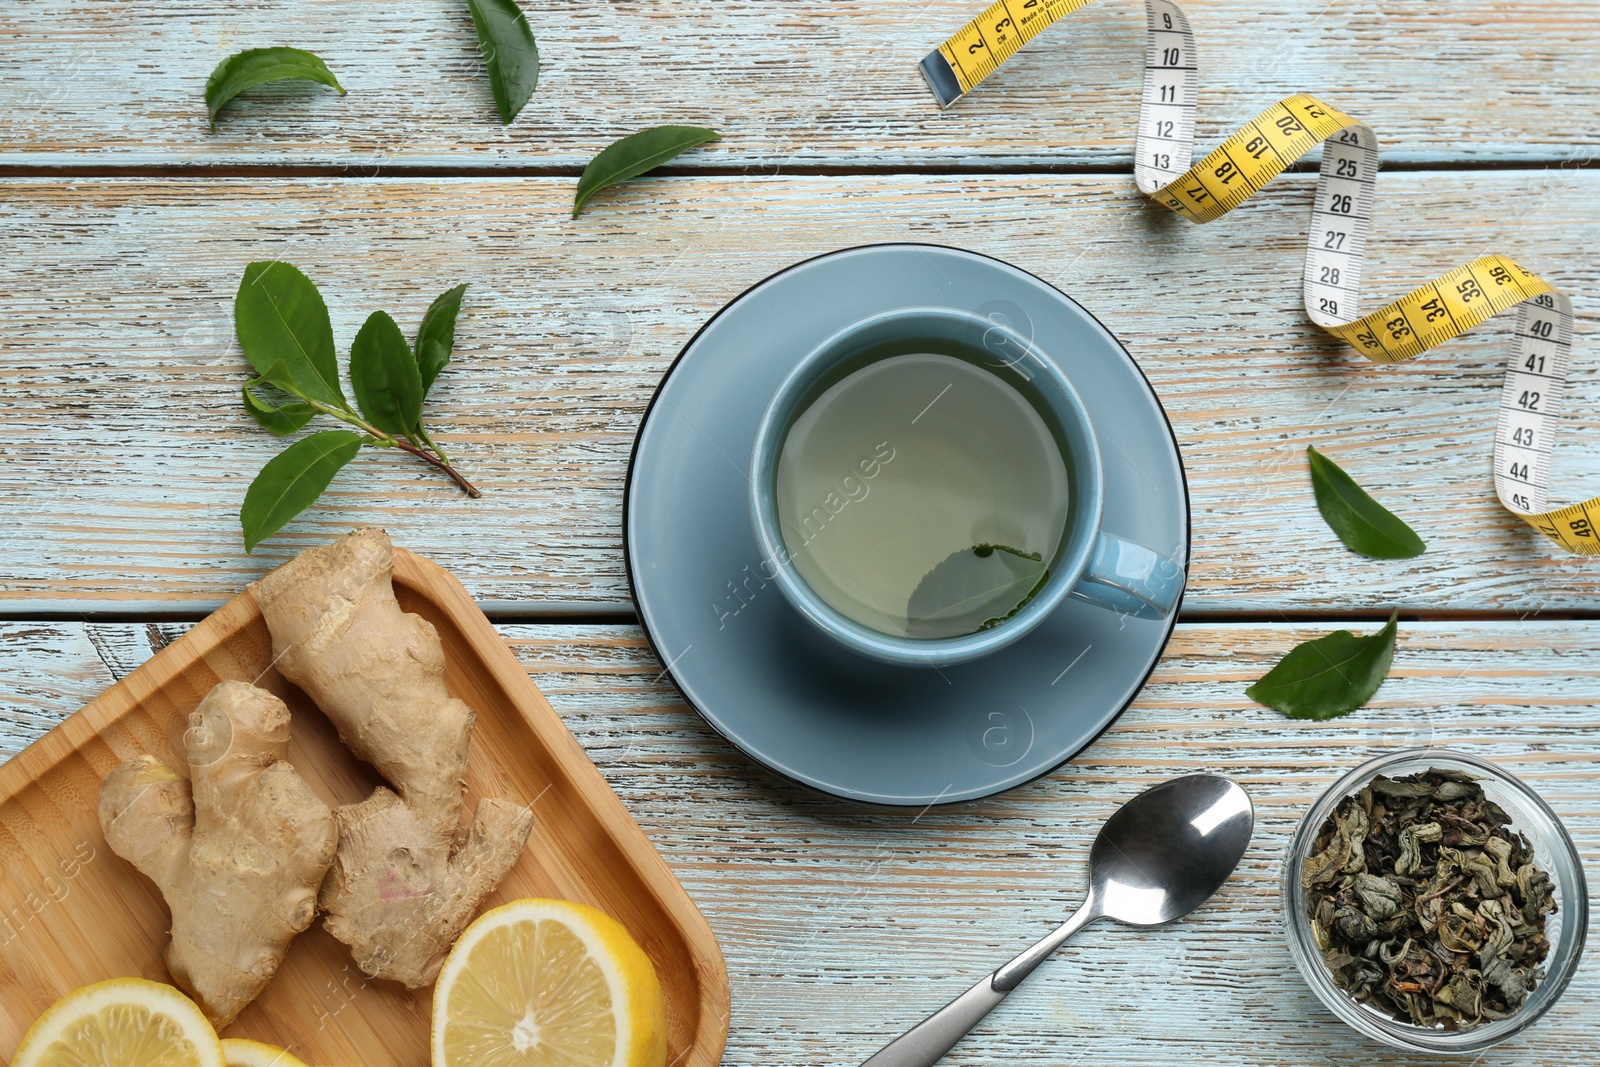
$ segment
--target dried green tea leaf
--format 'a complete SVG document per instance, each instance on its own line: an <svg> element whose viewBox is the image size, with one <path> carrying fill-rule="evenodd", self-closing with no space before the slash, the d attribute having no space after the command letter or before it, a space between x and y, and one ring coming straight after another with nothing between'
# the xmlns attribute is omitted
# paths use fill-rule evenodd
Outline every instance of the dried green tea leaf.
<svg viewBox="0 0 1600 1067"><path fill-rule="evenodd" d="M540 68L537 44L523 12L514 0L467 0L482 54L485 60L492 91L502 124L511 123L535 91Z"/></svg>
<svg viewBox="0 0 1600 1067"><path fill-rule="evenodd" d="M318 498L341 468L357 454L365 438L351 431L329 430L310 435L292 444L263 467L247 490L240 514L247 553L310 505Z"/></svg>
<svg viewBox="0 0 1600 1067"><path fill-rule="evenodd" d="M416 339L416 354L424 397L429 392L437 376L448 363L452 352L456 322L462 300L468 284L464 283L443 293L433 301L424 316Z"/></svg>
<svg viewBox="0 0 1600 1067"><path fill-rule="evenodd" d="M220 62L208 79L204 92L213 131L218 113L231 100L242 92L262 84L289 79L308 80L332 87L344 96L345 91L321 58L307 51L288 47L273 47L242 51Z"/></svg>
<svg viewBox="0 0 1600 1067"><path fill-rule="evenodd" d="M1372 1009L1427 1029L1463 1030L1512 1016L1544 977L1548 952L1547 917L1558 910L1552 878L1538 866L1531 844L1477 780L1461 770L1434 769L1393 779L1379 775L1357 792L1343 798L1321 828L1298 873L1311 933L1335 984Z"/></svg>
<svg viewBox="0 0 1600 1067"><path fill-rule="evenodd" d="M1291 718L1321 720L1342 716L1365 705L1383 684L1392 662L1397 634L1397 610L1378 633L1360 638L1343 629L1294 647L1275 667L1246 690L1247 696Z"/></svg>
<svg viewBox="0 0 1600 1067"><path fill-rule="evenodd" d="M603 150L589 163L579 180L572 215L576 219L588 199L605 188L645 173L694 147L720 139L720 135L710 129L688 126L667 125L643 130L620 139Z"/></svg>
<svg viewBox="0 0 1600 1067"><path fill-rule="evenodd" d="M258 261L247 265L235 302L235 329L244 354L259 374L286 373L292 391L306 399L349 410L340 385L332 330L327 308L316 286L294 266L280 261Z"/></svg>
<svg viewBox="0 0 1600 1067"><path fill-rule="evenodd" d="M1329 526L1350 550L1371 558L1384 559L1412 558L1423 553L1427 545L1410 526L1378 503L1335 463L1308 446L1307 453L1313 487L1319 511Z"/></svg>
<svg viewBox="0 0 1600 1067"><path fill-rule="evenodd" d="M403 437L412 434L420 420L423 391L417 360L392 316L380 311L369 316L353 341L350 358L351 381L360 408L369 422L384 432Z"/></svg>

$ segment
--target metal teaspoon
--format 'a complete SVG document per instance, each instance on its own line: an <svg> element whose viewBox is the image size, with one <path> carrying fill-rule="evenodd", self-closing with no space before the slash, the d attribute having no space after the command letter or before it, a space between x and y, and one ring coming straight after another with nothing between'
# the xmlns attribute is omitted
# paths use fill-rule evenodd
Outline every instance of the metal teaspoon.
<svg viewBox="0 0 1600 1067"><path fill-rule="evenodd" d="M1103 917L1137 927L1157 926L1182 917L1211 897L1234 871L1248 845L1253 827L1253 808L1246 791L1228 779L1212 775L1193 775L1159 784L1130 799L1105 822L1091 849L1089 894L1082 906L1062 925L871 1057L861 1067L931 1067L1076 931Z"/></svg>

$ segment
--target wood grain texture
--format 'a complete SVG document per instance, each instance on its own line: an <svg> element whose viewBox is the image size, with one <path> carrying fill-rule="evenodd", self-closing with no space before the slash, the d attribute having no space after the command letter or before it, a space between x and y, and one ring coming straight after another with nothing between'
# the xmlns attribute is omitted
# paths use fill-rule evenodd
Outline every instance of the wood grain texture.
<svg viewBox="0 0 1600 1067"><path fill-rule="evenodd" d="M1148 934L1108 927L1090 930L1042 970L962 1047L954 1062L1013 1066L1024 1063L1169 1067L1176 1062L1283 1067L1420 1067L1437 1061L1389 1053L1353 1034L1319 1006L1294 971L1281 930L1278 889L1283 852L1302 812L1341 771L1383 751L1432 743L1493 759L1533 784L1564 819L1592 875L1600 863L1600 784L1592 739L1600 725L1600 623L1403 623L1393 672L1371 707L1326 724L1290 722L1246 700L1241 691L1287 648L1325 628L1282 625L1180 625L1162 664L1135 705L1080 757L1040 780L990 800L915 813L863 808L793 786L743 757L679 702L635 626L515 625L498 627L530 674L668 861L714 927L727 957L734 997L727 1064L853 1064L1047 928L1074 904L1082 888L1088 846L1100 822L1124 798L1167 777L1203 770L1229 774L1249 789L1257 805L1258 835L1239 872L1215 901L1181 924ZM0 718L67 712L149 651L144 625L0 623L0 700ZM1600 998L1600 965L1593 950L1559 1004L1531 1031L1480 1058L1480 1064L1590 1067ZM39 669L73 679L45 709L16 696Z"/></svg>
<svg viewBox="0 0 1600 1067"><path fill-rule="evenodd" d="M605 194L577 222L566 218L571 179L15 180L0 184L11 236L0 310L6 374L0 423L0 610L207 610L293 551L359 524L380 524L457 575L490 611L627 610L619 531L623 482L634 431L658 379L682 344L728 299L791 262L842 246L897 239L959 245L1006 259L1075 295L1129 346L1166 406L1185 456L1195 517L1189 611L1564 611L1595 606L1600 570L1551 546L1498 506L1490 482L1491 432L1511 323L1495 322L1407 366L1376 367L1312 326L1302 312L1299 274L1311 176L1286 176L1226 220L1197 228L1144 201L1126 180L1078 176L651 179ZM243 555L236 514L248 479L281 446L242 412L237 391L247 369L232 334L232 300L245 263L265 257L292 260L323 287L341 352L371 310L391 310L409 334L435 293L471 280L453 364L428 402L435 433L486 494L473 502L418 462L396 454L362 454L317 506L251 557ZM1556 447L1554 500L1579 500L1600 486L1600 358L1592 328L1600 303L1600 172L1555 169L1545 172L1394 174L1381 177L1368 306L1489 249L1507 252L1572 293L1580 318L1567 425ZM1424 535L1431 548L1416 560L1378 563L1345 552L1316 513L1303 453L1313 443Z"/></svg>
<svg viewBox="0 0 1600 1067"><path fill-rule="evenodd" d="M525 3L545 61L540 89L514 126L499 125L462 0L217 4L201 0L10 0L0 13L0 168L61 168L54 180L0 179L7 249L0 287L0 758L17 751L188 628L141 614L208 611L295 550L371 521L448 567L490 611L628 613L618 527L628 448L657 379L695 328L745 287L806 255L877 240L930 240L1003 257L1075 295L1127 343L1167 406L1183 450L1195 512L1189 611L1343 615L1321 626L1183 623L1138 702L1076 761L1003 797L919 813L860 808L791 785L740 755L679 701L634 625L502 625L499 631L705 913L723 945L734 989L728 1064L853 1064L1038 934L1077 901L1092 833L1117 803L1148 784L1200 769L1236 776L1257 800L1259 835L1238 876L1193 919L1157 933L1091 929L979 1029L953 1062L991 1064L1425 1067L1360 1039L1317 1005L1289 962L1277 897L1283 852L1300 814L1339 772L1382 750L1437 743L1498 760L1536 786L1565 819L1591 872L1600 871L1600 622L1542 621L1600 604L1595 563L1561 555L1497 507L1489 478L1490 431L1510 325L1497 322L1407 367L1374 368L1309 325L1300 309L1299 264L1311 180L1290 176L1225 221L1196 229L1143 202L1126 176L993 173L1130 167L1143 46L1142 4L1101 0L1053 28L956 109L938 112L914 64L982 6L982 0ZM1556 452L1554 498L1565 503L1600 489L1600 357L1593 327L1600 308L1600 173L1593 172L1600 24L1579 0L1461 0L1457 3L1188 0L1201 63L1197 147L1206 149L1281 95L1307 90L1373 124L1389 164L1462 168L1381 177L1366 306L1485 251L1505 252L1569 290L1581 315L1567 428ZM278 445L240 412L231 300L245 262L290 258L324 287L342 353L369 311L390 309L410 333L433 294L472 280L452 367L430 403L442 442L489 492L475 503L402 456L364 455L314 511L246 558L236 519L246 480ZM1402 621L1396 667L1372 706L1334 723L1289 723L1242 694L1293 643L1393 605L1413 613L1498 612L1499 622ZM1430 540L1426 556L1382 564L1345 553L1316 513L1301 454L1313 442ZM606 143L637 128L671 121L717 127L725 140L675 160L672 174L603 194L576 224L566 219L576 173ZM211 135L200 90L218 59L268 43L318 51L351 91L272 85L236 101ZM1600 994L1593 928L1589 960L1552 1014L1479 1064L1591 1067ZM345 167L345 180L182 177L204 166ZM17 612L113 612L130 623L3 622ZM413 167L484 173L473 180L380 180ZM125 181L92 177L95 167L161 168L161 176ZM568 176L491 181L495 171Z"/></svg>
<svg viewBox="0 0 1600 1067"><path fill-rule="evenodd" d="M543 60L539 90L514 126L499 125L464 2L412 0L353 9L343 0L220 6L207 0L12 0L0 12L0 157L23 165L332 164L349 166L580 167L606 143L638 128L671 122L713 126L726 140L677 162L683 167L1130 165L1144 48L1144 8L1137 0L1102 0L1047 31L971 97L941 114L916 70L918 61L984 7L976 0L884 4L858 0L724 0L698 7L662 0L593 4L572 0L527 7ZM1201 67L1200 142L1209 146L1279 97L1308 91L1375 125L1391 160L1557 161L1591 155L1600 141L1592 121L1600 25L1580 0L1461 0L1445 9L1398 0L1268 0L1245 10L1221 0L1185 3L1197 36ZM346 98L309 84L264 88L230 105L216 133L207 133L202 85L216 63L239 49L281 43L321 54L349 91Z"/></svg>
<svg viewBox="0 0 1600 1067"><path fill-rule="evenodd" d="M11 1055L38 1014L66 993L89 982L129 975L161 979L169 916L154 885L109 851L94 801L107 774L123 760L148 753L170 762L201 699L222 679L248 680L281 696L295 718L288 757L316 795L331 806L363 801L380 782L341 742L334 725L274 671L274 644L252 589L247 589L0 768L0 845L7 857L0 882L0 1055ZM397 551L394 562L394 590L402 608L427 620L443 646L446 688L477 712L462 785L469 812L488 796L531 808L534 827L518 859L483 903L486 908L524 897L559 897L596 905L625 925L655 963L665 1001L667 1053L684 1067L714 1067L720 1060L728 1022L728 984L718 947L706 921L461 585L428 560ZM420 1067L427 1064L431 992L363 978L346 949L320 925L297 938L270 983L224 1032L227 1037L268 1037L313 1062L357 1062L378 1067ZM99 656L108 670L127 663Z"/></svg>

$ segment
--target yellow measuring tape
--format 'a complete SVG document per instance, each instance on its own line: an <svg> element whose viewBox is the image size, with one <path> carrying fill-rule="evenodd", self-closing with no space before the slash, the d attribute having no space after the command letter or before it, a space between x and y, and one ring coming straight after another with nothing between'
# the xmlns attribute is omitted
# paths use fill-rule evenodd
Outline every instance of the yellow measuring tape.
<svg viewBox="0 0 1600 1067"><path fill-rule="evenodd" d="M1318 143L1324 146L1304 264L1304 302L1310 319L1376 363L1406 361L1515 306L1519 312L1500 402L1494 459L1495 489L1503 506L1574 554L1600 555L1600 498L1547 511L1548 462L1567 374L1573 319L1569 297L1503 255L1485 255L1436 279L1375 312L1359 316L1357 295L1379 160L1377 138L1368 126L1307 94L1292 95L1268 109L1191 167L1198 77L1194 39L1182 9L1168 0L1146 0L1148 35L1145 74L1136 142L1135 177L1139 190L1194 222L1205 223L1227 214ZM1047 26L1091 0L999 0L923 60L920 69L943 108L956 102Z"/></svg>

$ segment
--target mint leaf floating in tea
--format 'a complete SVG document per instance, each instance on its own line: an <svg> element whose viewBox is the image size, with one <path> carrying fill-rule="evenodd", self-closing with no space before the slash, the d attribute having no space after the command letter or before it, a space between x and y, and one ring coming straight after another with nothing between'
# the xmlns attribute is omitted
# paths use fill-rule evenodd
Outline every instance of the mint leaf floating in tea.
<svg viewBox="0 0 1600 1067"><path fill-rule="evenodd" d="M588 165L579 180L571 216L577 218L585 203L596 193L613 185L648 172L686 151L705 143L720 140L720 135L711 130L697 127L668 125L643 130L620 139L599 153Z"/></svg>
<svg viewBox="0 0 1600 1067"><path fill-rule="evenodd" d="M216 128L217 115L228 102L241 93L260 85L283 80L308 80L334 88L343 96L346 92L321 58L310 52L291 47L270 47L242 51L220 62L207 80L205 95L212 131Z"/></svg>
<svg viewBox="0 0 1600 1067"><path fill-rule="evenodd" d="M1477 781L1463 772L1431 769L1424 773L1394 778L1378 776L1356 794L1343 799L1323 826L1299 873L1314 938L1336 985L1367 1006L1417 1026L1462 1030L1514 1015L1543 976L1541 964L1551 948L1545 932L1547 916L1557 910L1551 876L1537 865L1529 842Z"/></svg>
<svg viewBox="0 0 1600 1067"><path fill-rule="evenodd" d="M1308 445L1307 455L1313 487L1319 511L1329 526L1349 549L1367 557L1379 559L1399 559L1416 557L1425 551L1425 542L1403 521L1372 498L1343 469Z"/></svg>
<svg viewBox="0 0 1600 1067"><path fill-rule="evenodd" d="M514 0L467 0L500 119L503 124L510 124L531 97L537 85L540 63L536 41L523 12Z"/></svg>
<svg viewBox="0 0 1600 1067"><path fill-rule="evenodd" d="M392 448L409 453L449 475L472 498L482 494L458 472L428 433L422 421L422 405L440 370L448 363L465 284L446 291L430 305L418 334L419 351L414 353L392 316L382 311L371 314L353 341L349 371L360 413L346 400L340 383L329 314L320 292L307 277L287 262L263 261L247 266L235 302L235 325L242 349L259 374L242 385L244 407L260 426L279 436L295 433L317 415L327 415L360 431L323 431L292 444L263 468L247 491L240 517L248 552L316 500L336 474L364 446Z"/></svg>
<svg viewBox="0 0 1600 1067"><path fill-rule="evenodd" d="M1049 576L1041 555L1002 545L983 543L951 553L924 576L911 594L906 611L908 622L905 636L927 639L953 637L988 629L1012 617L1035 596Z"/></svg>
<svg viewBox="0 0 1600 1067"><path fill-rule="evenodd" d="M1286 654L1271 671L1245 691L1247 696L1291 718L1321 720L1342 716L1365 705L1383 684L1392 662L1397 632L1397 610L1378 633L1360 638L1343 629L1299 645Z"/></svg>

